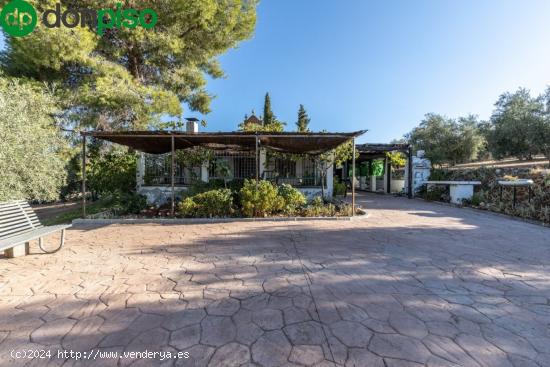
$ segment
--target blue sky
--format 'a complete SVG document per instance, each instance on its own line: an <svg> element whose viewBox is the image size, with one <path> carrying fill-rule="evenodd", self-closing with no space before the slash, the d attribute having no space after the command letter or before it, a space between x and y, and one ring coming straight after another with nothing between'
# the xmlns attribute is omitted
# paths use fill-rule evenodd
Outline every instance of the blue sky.
<svg viewBox="0 0 550 367"><path fill-rule="evenodd" d="M220 58L229 78L209 83L209 90L218 96L213 105L213 112L207 117L209 130L231 130L252 107L261 113L264 93L270 91L274 113L288 124L286 129L293 129L299 103L304 103L312 119L311 127L316 130L348 131L362 129L370 130L360 141L385 142L400 137L419 123L425 113L434 112L454 116L475 114L487 119L500 93L523 86L539 94L550 82L550 1L494 0L373 1L361 0L264 0L259 7L257 28L254 38Z"/></svg>
<svg viewBox="0 0 550 367"><path fill-rule="evenodd" d="M261 113L265 91L270 91L274 111L278 118L287 122L287 130L294 130L298 105L304 103L312 120L310 127L315 130L349 131L363 129L370 130L360 141L387 142L411 130L427 112L441 113L453 117L472 113L488 119L498 95L522 86L540 94L550 82L550 1L544 0L402 0L345 0L263 0L259 6L257 27L254 37L219 58L228 76L224 79L209 81L208 90L217 96L212 105L213 112L205 117L208 123L207 131L232 130L252 108ZM184 115L202 117L187 110Z"/></svg>

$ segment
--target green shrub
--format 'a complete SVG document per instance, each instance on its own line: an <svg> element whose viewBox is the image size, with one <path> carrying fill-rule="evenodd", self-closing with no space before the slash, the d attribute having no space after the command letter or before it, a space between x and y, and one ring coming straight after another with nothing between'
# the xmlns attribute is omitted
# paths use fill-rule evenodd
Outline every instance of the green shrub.
<svg viewBox="0 0 550 367"><path fill-rule="evenodd" d="M336 196L343 196L346 194L347 188L345 183L341 182L335 176L333 186L333 195Z"/></svg>
<svg viewBox="0 0 550 367"><path fill-rule="evenodd" d="M284 184L278 187L278 195L282 200L282 209L283 213L289 215L293 215L301 207L306 204L307 200L303 193L288 184Z"/></svg>
<svg viewBox="0 0 550 367"><path fill-rule="evenodd" d="M121 214L138 214L142 211L147 208L147 201L146 197L133 192L127 193L115 192L112 196L113 207Z"/></svg>
<svg viewBox="0 0 550 367"><path fill-rule="evenodd" d="M128 149L116 146L111 146L105 143L93 139L89 146L90 151L87 168L87 187L92 193L93 199L102 195L119 192L130 192L135 190L136 185L137 153L128 151Z"/></svg>
<svg viewBox="0 0 550 367"><path fill-rule="evenodd" d="M432 169L430 173L430 177L429 179L433 181L443 181L448 180L450 179L450 175L449 172L441 169Z"/></svg>
<svg viewBox="0 0 550 367"><path fill-rule="evenodd" d="M240 196L243 215L249 217L263 217L271 215L280 211L284 207L284 202L278 194L277 187L268 181L260 180L262 181L257 182L253 180L245 180L242 188L240 191Z"/></svg>
<svg viewBox="0 0 550 367"><path fill-rule="evenodd" d="M195 202L192 197L187 197L182 200L178 205L178 214L184 217L188 218L195 217L196 215L198 205Z"/></svg>
<svg viewBox="0 0 550 367"><path fill-rule="evenodd" d="M471 205L475 206L479 206L480 204L483 200L483 198L482 194L478 193L474 193L471 200Z"/></svg>
<svg viewBox="0 0 550 367"><path fill-rule="evenodd" d="M447 202L448 200L447 189L443 187L442 187L434 186L436 187L431 187L426 190L424 194L424 199L431 201L438 201Z"/></svg>
<svg viewBox="0 0 550 367"><path fill-rule="evenodd" d="M233 199L231 190L227 189L218 189L204 192L184 199L178 205L178 213L185 217L225 217L233 214Z"/></svg>

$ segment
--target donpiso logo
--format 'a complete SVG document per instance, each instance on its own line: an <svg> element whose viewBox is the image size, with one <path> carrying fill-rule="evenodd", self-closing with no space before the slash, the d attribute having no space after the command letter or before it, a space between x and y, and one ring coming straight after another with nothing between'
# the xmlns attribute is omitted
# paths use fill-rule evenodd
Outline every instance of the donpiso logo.
<svg viewBox="0 0 550 367"><path fill-rule="evenodd" d="M0 24L3 28L5 32L12 36L19 37L25 36L31 33L36 27L38 16L33 6L24 0L13 0L5 6L0 13Z"/></svg>
<svg viewBox="0 0 550 367"><path fill-rule="evenodd" d="M131 8L122 8L122 3L117 3L115 9L105 8L106 9L68 8L62 11L61 4L57 3L54 9L47 9L42 12L42 23L47 28L59 28L63 26L67 28L84 27L88 27L102 36L107 29L120 28L126 28L131 29L140 26L146 29L150 29L154 27L158 20L158 14L152 9L147 9L139 10ZM5 6L0 13L0 24L3 28L5 32L14 37L22 37L31 33L35 28L37 24L38 18L37 12L33 6L24 0L13 0Z"/></svg>

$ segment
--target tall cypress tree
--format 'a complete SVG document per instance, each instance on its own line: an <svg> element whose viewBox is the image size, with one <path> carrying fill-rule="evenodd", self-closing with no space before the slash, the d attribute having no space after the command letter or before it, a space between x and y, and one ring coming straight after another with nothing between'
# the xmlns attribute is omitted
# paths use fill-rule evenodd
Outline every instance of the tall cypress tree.
<svg viewBox="0 0 550 367"><path fill-rule="evenodd" d="M310 131L308 126L309 126L310 121L311 121L303 105L301 103L299 108L298 115L298 120L296 123L298 132L308 132Z"/></svg>
<svg viewBox="0 0 550 367"><path fill-rule="evenodd" d="M271 105L270 97L269 93L266 93L265 98L264 104L263 121L263 125L269 125L275 122L275 117L272 110Z"/></svg>

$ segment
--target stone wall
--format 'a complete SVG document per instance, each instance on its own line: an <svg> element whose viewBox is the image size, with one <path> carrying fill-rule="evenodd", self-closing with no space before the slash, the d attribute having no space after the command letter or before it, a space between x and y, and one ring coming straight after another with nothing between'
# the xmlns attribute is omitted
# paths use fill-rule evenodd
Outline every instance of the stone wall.
<svg viewBox="0 0 550 367"><path fill-rule="evenodd" d="M481 209L504 213L511 215L550 223L550 169L546 168L476 168L478 169L452 170L433 170L431 179L438 180L478 180L482 182L481 186L477 188L472 202L465 204ZM516 191L517 197L517 204L513 208L513 190L510 186L503 188L501 197L501 190L498 180L512 180L514 179L530 179L534 181L531 200L529 203L529 192L527 188L518 187Z"/></svg>

